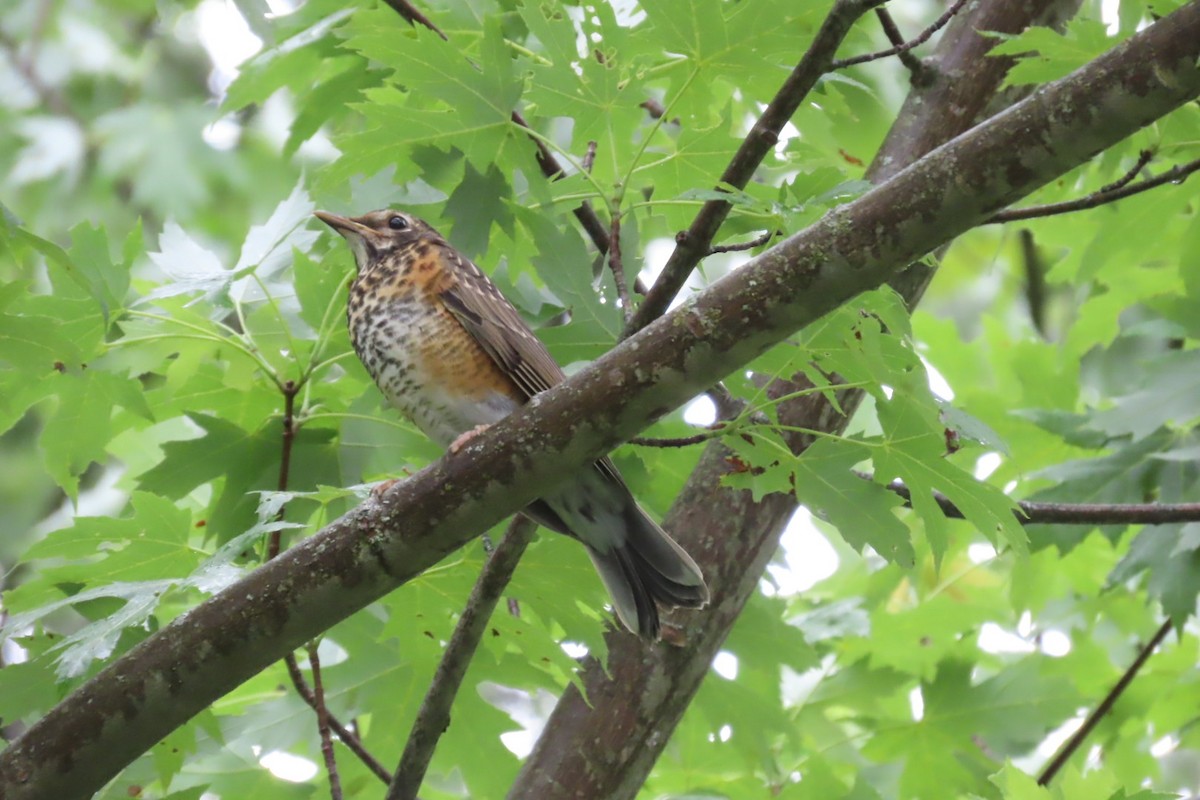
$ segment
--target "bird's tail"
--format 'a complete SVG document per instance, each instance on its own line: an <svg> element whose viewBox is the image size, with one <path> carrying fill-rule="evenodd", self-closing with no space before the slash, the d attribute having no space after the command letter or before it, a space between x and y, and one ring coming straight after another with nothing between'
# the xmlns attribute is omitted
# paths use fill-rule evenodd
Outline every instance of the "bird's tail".
<svg viewBox="0 0 1200 800"><path fill-rule="evenodd" d="M702 607L709 601L709 593L699 568L690 556L630 498L625 510L626 534L624 543L605 552L588 545L587 550L612 599L619 619L630 630L645 638L653 640L659 637L660 625L656 602L665 606Z"/></svg>

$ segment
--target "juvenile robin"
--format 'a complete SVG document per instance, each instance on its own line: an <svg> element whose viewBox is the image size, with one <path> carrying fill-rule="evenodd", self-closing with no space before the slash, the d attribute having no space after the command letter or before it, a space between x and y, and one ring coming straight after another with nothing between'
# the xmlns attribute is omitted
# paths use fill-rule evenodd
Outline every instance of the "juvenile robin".
<svg viewBox="0 0 1200 800"><path fill-rule="evenodd" d="M346 239L354 254L358 271L349 293L348 318L353 347L387 399L434 441L455 452L468 438L564 379L563 371L511 304L484 273L424 221L401 211L378 210L353 219L318 210L314 215ZM654 640L661 630L656 602L668 606L702 607L710 597L700 571L693 559L640 508L612 461L607 456L525 509L524 513L545 527L581 541L611 596L618 617L627 629Z"/></svg>

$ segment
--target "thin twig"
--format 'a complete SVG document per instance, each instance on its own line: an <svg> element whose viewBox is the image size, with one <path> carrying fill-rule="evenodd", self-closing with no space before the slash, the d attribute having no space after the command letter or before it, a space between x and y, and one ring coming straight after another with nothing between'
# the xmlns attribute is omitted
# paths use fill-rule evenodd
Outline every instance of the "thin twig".
<svg viewBox="0 0 1200 800"><path fill-rule="evenodd" d="M1033 501L1018 501L1019 511L1014 512L1021 524L1092 525L1106 525L1129 524L1155 525L1188 522L1200 522L1200 503L1101 504L1037 502ZM966 519L963 513L947 496L934 492L934 499L947 518ZM911 489L899 481L893 481L885 487L905 499L907 505L911 505ZM870 480L870 475L858 473L860 477Z"/></svg>
<svg viewBox="0 0 1200 800"><path fill-rule="evenodd" d="M279 492L288 491L290 466L296 432L295 417L295 399L301 387L289 379L280 387L284 397L284 412L279 475L277 485ZM385 784L390 781L390 775L386 768L369 753L357 735L326 711L324 724L336 732L340 740ZM301 698L318 714L318 726L324 705L323 691L315 693L308 685L298 665L294 653L289 653L284 659L285 666L295 689ZM273 559L279 554L281 546L281 530L271 532L268 542L267 559ZM286 503L278 512L276 520L282 522L286 509Z"/></svg>
<svg viewBox="0 0 1200 800"><path fill-rule="evenodd" d="M608 252L607 231L590 204L586 201L572 211L597 249L602 253ZM551 180L556 180L566 175L565 170L544 142L535 137L529 136L537 148L536 159L545 177ZM384 0L388 5L411 24L421 24L434 31L444 40L448 40L446 34L406 0ZM532 130L531 126L517 110L511 114L511 120L518 126L527 130Z"/></svg>
<svg viewBox="0 0 1200 800"><path fill-rule="evenodd" d="M904 37L895 22L886 8L876 8L875 13L888 39L894 46L899 47L905 43ZM919 81L928 70L920 59L913 55L908 49L898 51L896 55L901 62L912 74L914 82Z"/></svg>
<svg viewBox="0 0 1200 800"><path fill-rule="evenodd" d="M837 0L807 51L746 136L720 178L719 185L743 189L767 155L778 142L782 130L819 79L829 71L835 52L856 20L868 10L882 4L883 0ZM622 335L628 337L665 312L693 270L708 253L715 235L733 207L724 198L706 201L688 229L677 236L677 244L658 278Z"/></svg>
<svg viewBox="0 0 1200 800"><path fill-rule="evenodd" d="M633 437L628 443L640 446L660 448L676 448L690 446L710 441L717 434L712 431L685 437Z"/></svg>
<svg viewBox="0 0 1200 800"><path fill-rule="evenodd" d="M607 230L589 202L585 201L572 211L600 253L607 253L609 247ZM533 136L529 136L537 148L536 160L545 177L551 180L557 180L566 176L566 171L544 142ZM512 122L527 130L533 130L529 124L519 112L514 111L511 116Z"/></svg>
<svg viewBox="0 0 1200 800"><path fill-rule="evenodd" d="M294 381L288 380L281 386L284 397L284 414L282 422L281 453L277 490L282 493L288 490L291 457L295 436L295 399L300 389ZM280 553L282 529L270 532L267 555L268 560L275 558ZM286 509L286 503L277 512L276 521L283 521Z"/></svg>
<svg viewBox="0 0 1200 800"><path fill-rule="evenodd" d="M1172 622L1168 619L1160 627L1151 640L1142 647L1134 661L1100 703L1085 720L1081 726L1063 745L1047 765L1037 779L1038 786L1047 786L1058 772L1081 746L1087 737L1099 722L1110 710L1144 665L1152 653L1161 643L1172 628Z"/></svg>
<svg viewBox="0 0 1200 800"><path fill-rule="evenodd" d="M442 39L448 41L447 35L422 13L407 0L384 0L387 4L404 18L411 24L415 25L419 24L424 26L438 34Z"/></svg>
<svg viewBox="0 0 1200 800"><path fill-rule="evenodd" d="M495 608L537 526L521 514L511 521L505 536L485 564L452 635L424 699L387 793L386 800L412 800L420 787L439 739L449 724L451 706Z"/></svg>
<svg viewBox="0 0 1200 800"><path fill-rule="evenodd" d="M615 209L612 213L609 241L608 262L615 281L622 313L627 326L634 315L630 297L629 289L624 270L620 241L620 215Z"/></svg>
<svg viewBox="0 0 1200 800"><path fill-rule="evenodd" d="M1181 182L1194 172L1200 170L1200 158L1185 164L1178 165L1155 177L1134 183L1123 185L1118 181L1119 188L1113 189L1105 188L1076 200L1001 211L988 218L983 224L998 224L1027 219L1045 217L1093 208L1120 200L1147 190L1172 182Z"/></svg>
<svg viewBox="0 0 1200 800"><path fill-rule="evenodd" d="M713 246L709 248L709 255L715 254L745 251L767 244L772 237L781 233L780 231L769 230L749 241L741 243L734 244Z"/></svg>
<svg viewBox="0 0 1200 800"><path fill-rule="evenodd" d="M330 728L330 716L324 700L324 690L317 645L315 641L310 641L306 646L313 678L313 692L315 699L322 754L329 778L331 796L332 800L342 800L342 792Z"/></svg>
<svg viewBox="0 0 1200 800"><path fill-rule="evenodd" d="M1126 173L1115 181L1102 187L1098 190L1100 194L1116 191L1132 182L1150 162L1155 154L1152 150L1147 149L1139 152L1138 158L1133 167L1129 169Z"/></svg>
<svg viewBox="0 0 1200 800"><path fill-rule="evenodd" d="M967 0L958 0L932 24L912 39L885 50L845 59L834 60L831 65L831 69L840 69L904 53L924 43L949 22L965 4Z"/></svg>
<svg viewBox="0 0 1200 800"><path fill-rule="evenodd" d="M371 754L365 748L356 732L344 725L334 715L328 715L329 726L342 742L359 758L362 763L386 785L391 781L391 773ZM291 680L302 700L315 711L317 710L317 699L308 685L293 654L289 654L284 660Z"/></svg>

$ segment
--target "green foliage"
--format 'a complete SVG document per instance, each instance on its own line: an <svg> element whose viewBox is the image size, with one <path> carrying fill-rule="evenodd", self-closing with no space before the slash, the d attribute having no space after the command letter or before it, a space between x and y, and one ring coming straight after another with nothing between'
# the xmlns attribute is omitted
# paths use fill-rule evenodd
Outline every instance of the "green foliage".
<svg viewBox="0 0 1200 800"><path fill-rule="evenodd" d="M743 135L823 21L828 2L667 0L630 5L476 1L421 5L449 39L405 22L389 7L314 0L268 21L254 4L236 3L264 43L219 98L208 94L209 55L194 38L200 19L220 3L82 2L66 7L29 1L0 21L0 87L0 157L9 204L0 219L0 497L7 518L1 539L0 722L29 724L113 659L262 562L269 536L303 537L362 500L368 482L420 469L440 452L383 404L349 347L343 305L354 262L342 243L309 218L314 206L357 212L387 205L414 208L492 275L567 369L611 349L624 324L612 275L571 212L586 200L607 228L619 216L626 272L649 281L705 199L728 197L734 206L718 241L743 242L764 231L794 232L867 189L861 177L909 85L899 70L868 67L826 76L793 118L801 135L784 139L741 193L716 188ZM1122 503L1195 501L1198 487L1200 224L1189 187L1165 186L1114 205L1028 222L1036 264L1013 227L978 228L953 244L916 314L888 289L858 297L727 380L747 408L710 435L728 447L729 487L791 495L817 518L798 518L723 649L733 658L705 682L647 783L644 797L1150 799L1189 785L1197 760L1197 639L1189 624L1200 588L1198 525L1022 526L1014 501ZM580 547L548 533L532 544L508 591L521 615L501 606L470 669L421 796L501 798L518 770L522 744L576 674L579 651L604 655L605 593ZM309 797L326 790L314 716L278 664L236 689L139 759L98 796ZM325 634L319 645L328 705L391 768L486 554L476 543ZM1019 56L1010 85L1057 79L1123 40L1174 3L1123 1L1111 26L1091 1L1062 34L1038 28L998 42L993 52ZM1148 148L1153 171L1200 156L1200 109L1187 106L1036 194L1030 204L1070 200L1120 178ZM1083 708L1094 707L1165 617L1180 626L1092 735L1095 757L1076 756L1050 788L1034 777ZM664 515L695 465L700 448L625 448L614 457L645 506ZM790 426L780 404L820 393L853 418L843 436L821 435L798 457L789 444L814 432ZM379 796L376 778L340 744L336 752L346 797ZM270 772L272 752L307 758L319 774L295 784ZM888 46L868 17L847 38L841 56ZM689 286L699 288L737 267L740 254L709 257ZM677 411L648 434L681 437L698 431ZM290 407L297 427L282 488L283 418ZM565 167L560 180L544 176L535 140ZM1027 275L1047 283L1035 325ZM822 552L833 565L819 582L804 567ZM766 391L773 378L796 381L784 399ZM897 479L912 490L912 508L886 487ZM950 519L932 494L948 497L966 519ZM865 391L860 409L846 404L846 387Z"/></svg>

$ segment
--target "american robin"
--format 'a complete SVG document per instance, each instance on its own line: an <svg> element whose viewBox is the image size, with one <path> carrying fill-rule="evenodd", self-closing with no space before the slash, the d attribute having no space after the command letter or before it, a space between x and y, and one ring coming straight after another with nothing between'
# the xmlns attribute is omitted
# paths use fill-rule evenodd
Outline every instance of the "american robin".
<svg viewBox="0 0 1200 800"><path fill-rule="evenodd" d="M537 394L564 380L564 373L511 304L484 273L424 221L401 211L378 210L353 219L317 210L314 214L346 239L354 254L358 271L347 301L349 328L355 350L387 399L434 441L453 451L477 431L507 416ZM696 562L639 507L612 461L606 457L524 510L537 523L582 542L610 594L619 620L630 630L652 640L658 637L660 626L656 601L667 606L701 607L709 600L708 591Z"/></svg>

